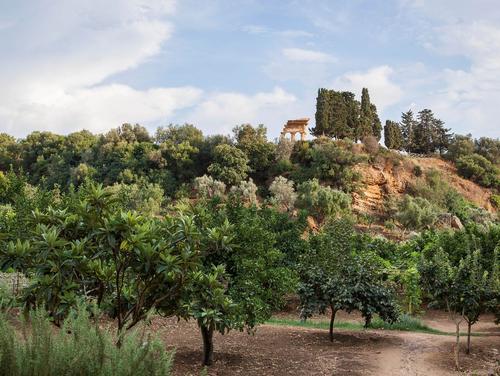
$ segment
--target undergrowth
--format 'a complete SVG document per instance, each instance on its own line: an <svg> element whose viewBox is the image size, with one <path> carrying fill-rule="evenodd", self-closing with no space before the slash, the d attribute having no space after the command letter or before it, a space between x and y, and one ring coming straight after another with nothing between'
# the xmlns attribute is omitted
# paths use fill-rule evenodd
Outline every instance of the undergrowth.
<svg viewBox="0 0 500 376"><path fill-rule="evenodd" d="M37 311L31 314L29 320L21 323L21 330L11 324L4 313L0 317L0 369L2 375L17 376L44 376L63 375L82 376L163 375L169 375L172 362L173 354L165 351L164 345L161 341L143 334L131 333L125 337L121 348L116 347L112 334L108 331L99 327L98 322L92 322L88 314L84 310L70 314L61 328L56 328L50 321L45 312Z"/></svg>

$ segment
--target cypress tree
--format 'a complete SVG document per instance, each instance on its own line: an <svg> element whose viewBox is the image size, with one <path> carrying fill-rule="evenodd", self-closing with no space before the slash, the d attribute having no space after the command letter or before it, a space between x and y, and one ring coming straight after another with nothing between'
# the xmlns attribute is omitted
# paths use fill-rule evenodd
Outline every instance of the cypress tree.
<svg viewBox="0 0 500 376"><path fill-rule="evenodd" d="M376 137L378 141L379 140L381 139L382 125L382 124L377 113L377 109L375 105L374 104L370 104L371 113L372 121L371 125L372 135Z"/></svg>
<svg viewBox="0 0 500 376"><path fill-rule="evenodd" d="M415 152L415 132L416 122L414 118L414 115L411 109L406 112L402 114L401 126L401 130L403 141L403 149L409 152Z"/></svg>
<svg viewBox="0 0 500 376"><path fill-rule="evenodd" d="M367 88L363 88L362 92L360 114L360 116L356 134L357 139L360 140L367 136L372 135L373 131L372 127L373 121L372 111L369 94Z"/></svg>
<svg viewBox="0 0 500 376"><path fill-rule="evenodd" d="M384 143L388 149L401 150L403 144L403 140L400 125L396 122L387 119L384 129Z"/></svg>
<svg viewBox="0 0 500 376"><path fill-rule="evenodd" d="M330 90L321 87L318 91L318 95L316 101L315 127L311 129L311 133L315 136L327 135L331 137L331 121L330 117L331 109L331 100Z"/></svg>

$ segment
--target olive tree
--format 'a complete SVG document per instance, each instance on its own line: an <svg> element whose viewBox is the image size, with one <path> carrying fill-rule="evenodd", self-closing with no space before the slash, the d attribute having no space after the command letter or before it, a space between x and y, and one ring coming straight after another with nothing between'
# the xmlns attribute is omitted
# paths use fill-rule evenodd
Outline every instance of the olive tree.
<svg viewBox="0 0 500 376"><path fill-rule="evenodd" d="M297 196L294 187L294 181L289 180L282 176L279 176L274 179L269 188L272 196L271 201L278 206L283 208L288 211L293 209Z"/></svg>

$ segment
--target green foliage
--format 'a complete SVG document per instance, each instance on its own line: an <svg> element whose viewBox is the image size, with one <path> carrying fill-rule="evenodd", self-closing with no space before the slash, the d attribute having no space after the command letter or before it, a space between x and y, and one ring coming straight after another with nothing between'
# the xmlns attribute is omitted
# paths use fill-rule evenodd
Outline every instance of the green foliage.
<svg viewBox="0 0 500 376"><path fill-rule="evenodd" d="M322 138L315 141L312 148L304 146L300 152L306 155L297 157L302 159L302 165L300 170L296 174L292 175L293 180L301 182L309 179L316 178L332 186L349 192L354 191L358 186L361 175L352 168L362 159L351 151L352 144L349 140L339 141L334 141Z"/></svg>
<svg viewBox="0 0 500 376"><path fill-rule="evenodd" d="M402 134L401 129L398 123L393 121L387 120L384 129L384 141L385 145L388 149L401 150L403 146L403 138Z"/></svg>
<svg viewBox="0 0 500 376"><path fill-rule="evenodd" d="M449 147L451 136L448 129L444 127L444 122L436 118L430 109L424 109L419 112L417 116L417 120L414 119L414 115L411 110L402 114L401 127L401 131L405 150L412 153L426 154L433 153L437 151L443 152Z"/></svg>
<svg viewBox="0 0 500 376"><path fill-rule="evenodd" d="M212 178L213 177L206 175L201 176L203 177L198 177L194 179L194 188L198 197L211 199L217 197L221 198L225 195L226 185L222 182Z"/></svg>
<svg viewBox="0 0 500 376"><path fill-rule="evenodd" d="M465 135L467 136L459 135L454 135L449 144L447 153L446 153L445 157L450 160L455 161L463 156L465 156L473 154L475 150L474 140L473 140L471 135Z"/></svg>
<svg viewBox="0 0 500 376"><path fill-rule="evenodd" d="M432 226L437 220L439 212L438 208L437 208L427 200L421 197L414 197L406 195L399 204L398 212L395 218L406 228L420 230Z"/></svg>
<svg viewBox="0 0 500 376"><path fill-rule="evenodd" d="M287 180L284 176L279 176L274 179L269 188L271 195L271 202L279 207L284 209L288 211L294 208L294 205L297 198L297 195L294 188L294 182Z"/></svg>
<svg viewBox="0 0 500 376"><path fill-rule="evenodd" d="M177 216L167 218L163 221L140 216L135 213L116 210L111 193L98 185L85 185L67 208L36 211L34 221L37 225L26 241L8 241L0 252L0 265L2 270L13 269L35 277L25 292L24 299L27 305L44 306L56 323L60 323L80 297L96 299L99 305L108 309L109 313L118 320L118 330L132 327L142 320L151 309L155 308L167 314L176 313L181 288L180 281L185 279L196 265L199 254L196 237L198 232L191 218Z"/></svg>
<svg viewBox="0 0 500 376"><path fill-rule="evenodd" d="M242 181L237 185L231 187L230 192L230 196L231 196L244 203L257 204L257 187L251 178L247 181Z"/></svg>
<svg viewBox="0 0 500 376"><path fill-rule="evenodd" d="M305 209L318 218L322 219L350 212L351 196L341 191L333 189L327 186L322 186L317 179L313 179L300 184L297 189L297 207Z"/></svg>
<svg viewBox="0 0 500 376"><path fill-rule="evenodd" d="M245 180L250 169L248 164L249 162L248 158L243 151L234 146L223 144L217 146L214 151L214 161L208 168L208 172L216 179L224 182L229 185L237 185L240 181Z"/></svg>
<svg viewBox="0 0 500 376"><path fill-rule="evenodd" d="M460 157L456 162L458 171L460 175L472 180L481 185L487 187L500 188L500 170L484 157L478 154L473 154Z"/></svg>
<svg viewBox="0 0 500 376"><path fill-rule="evenodd" d="M475 148L475 152L480 155L481 155L487 159L492 163L496 165L500 164L500 139L494 139L486 137L482 137L474 141Z"/></svg>
<svg viewBox="0 0 500 376"><path fill-rule="evenodd" d="M160 214L164 197L164 192L158 184L150 183L142 180L137 183L129 184L117 183L105 189L111 193L113 201L118 203L121 209L135 211L143 215L151 216Z"/></svg>
<svg viewBox="0 0 500 376"><path fill-rule="evenodd" d="M81 310L77 312L72 312L65 321L60 330L54 330L48 318L43 311L33 312L29 323L23 322L23 328L26 338L22 339L4 316L0 318L0 367L2 374L12 376L61 375L103 376L142 375L169 375L173 359L173 353L166 353L164 344L159 340L149 336L135 334L128 337L120 348L115 346L113 337L107 329L101 329L97 321L92 322L86 312Z"/></svg>
<svg viewBox="0 0 500 376"><path fill-rule="evenodd" d="M417 177L421 177L423 175L423 171L421 167L422 166L416 165L413 169L413 174Z"/></svg>
<svg viewBox="0 0 500 376"><path fill-rule="evenodd" d="M248 163L251 174L257 182L263 182L268 175L268 171L274 162L276 145L273 143L267 141L267 130L262 124L254 128L250 124L246 124L234 128L233 131L237 147L244 152L248 159Z"/></svg>
<svg viewBox="0 0 500 376"><path fill-rule="evenodd" d="M191 288L187 289L184 299L184 305L188 315L196 318L202 333L204 344L204 364L208 365L212 362L213 346L213 333L215 329L223 334L230 329L251 330L257 325L269 319L273 311L281 307L283 303L284 294L291 291L295 285L293 276L288 268L284 266L282 252L276 248L275 234L267 229L268 225L256 205L248 208L236 202L213 211L199 205L191 209L197 213L197 219L203 223L202 228L210 228L210 230L202 234L200 246L203 254L201 274L195 275L195 281Z"/></svg>
<svg viewBox="0 0 500 376"><path fill-rule="evenodd" d="M495 207L495 208L500 209L500 195L496 194L492 194L490 198L490 200Z"/></svg>
<svg viewBox="0 0 500 376"><path fill-rule="evenodd" d="M393 293L384 281L383 272L378 256L362 248L357 248L358 242L352 225L347 221L340 219L334 221L320 233L311 238L308 252L303 255L300 264L300 283L298 291L301 301L301 316L305 318L310 317L314 312L324 313L328 307L331 311L330 338L331 339L336 310L343 310L350 312L354 310L359 310L365 320L365 325L369 326L374 314L378 314L383 320L391 322L397 320L398 312Z"/></svg>

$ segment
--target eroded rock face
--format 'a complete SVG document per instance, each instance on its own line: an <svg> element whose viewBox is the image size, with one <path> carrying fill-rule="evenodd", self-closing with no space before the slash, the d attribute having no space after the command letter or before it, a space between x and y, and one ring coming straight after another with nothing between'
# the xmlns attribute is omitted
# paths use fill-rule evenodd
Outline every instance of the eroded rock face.
<svg viewBox="0 0 500 376"><path fill-rule="evenodd" d="M408 178L402 169L394 168L391 166L383 166L379 165L366 165L358 166L357 170L361 173L363 186L362 193L357 193L353 194L353 208L360 212L367 212L375 214L381 214L384 210L384 204L387 198L391 196L399 196L406 190Z"/></svg>
<svg viewBox="0 0 500 376"><path fill-rule="evenodd" d="M379 215L384 214L384 207L389 199L399 200L406 191L409 185L417 179L413 172L415 165L420 166L424 172L435 170L439 172L444 180L454 189L465 198L479 207L483 208L490 213L496 213L496 209L492 205L490 200L491 190L480 186L473 182L458 176L455 167L450 163L439 158L428 157L414 158L407 157L395 162L387 158L381 158L370 164L360 164L354 169L361 174L363 186L360 193L353 194L353 209L358 212ZM458 217L447 222L447 226L459 229L463 227Z"/></svg>

